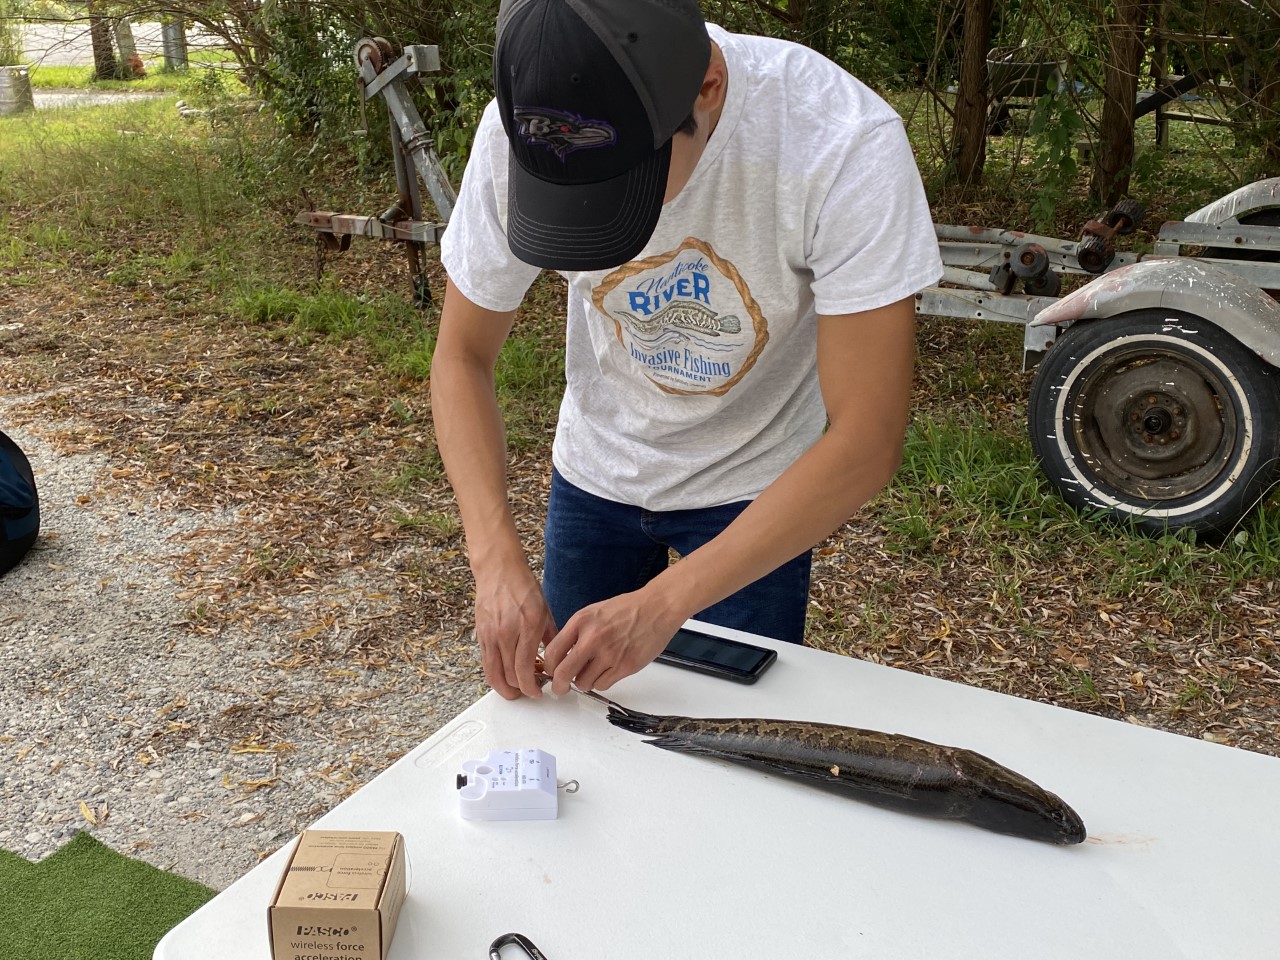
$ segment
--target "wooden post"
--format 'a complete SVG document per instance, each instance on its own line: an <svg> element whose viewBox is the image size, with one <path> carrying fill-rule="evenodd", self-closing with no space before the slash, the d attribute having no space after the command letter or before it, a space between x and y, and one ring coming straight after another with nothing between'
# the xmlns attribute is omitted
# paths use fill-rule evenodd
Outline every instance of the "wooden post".
<svg viewBox="0 0 1280 960"><path fill-rule="evenodd" d="M95 79L115 79L118 75L118 64L115 54L110 30L107 19L98 12L98 4L93 0L87 4L90 27L90 35L95 67Z"/></svg>

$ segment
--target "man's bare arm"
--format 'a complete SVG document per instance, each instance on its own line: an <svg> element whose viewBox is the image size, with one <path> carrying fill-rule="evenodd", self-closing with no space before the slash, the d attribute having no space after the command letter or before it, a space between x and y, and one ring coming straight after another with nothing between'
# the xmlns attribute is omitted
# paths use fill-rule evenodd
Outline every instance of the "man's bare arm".
<svg viewBox="0 0 1280 960"><path fill-rule="evenodd" d="M515 311L500 313L481 308L448 282L431 369L431 403L438 447L456 496L467 539L469 559L476 584L476 629L487 681L505 698L542 693L532 670L538 645L555 632L540 586L530 569L508 505L505 430L496 395L495 364L514 321Z"/></svg>

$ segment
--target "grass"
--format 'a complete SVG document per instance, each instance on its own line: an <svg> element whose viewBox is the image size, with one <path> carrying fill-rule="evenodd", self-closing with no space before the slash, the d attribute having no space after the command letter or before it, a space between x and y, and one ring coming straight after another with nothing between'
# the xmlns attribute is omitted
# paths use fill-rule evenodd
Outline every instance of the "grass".
<svg viewBox="0 0 1280 960"><path fill-rule="evenodd" d="M427 380L435 344L433 312L414 309L404 297L394 293L368 298L329 288L308 294L278 287L258 287L232 299L232 310L247 322L270 327L275 335L306 343L315 337L361 341L390 374L416 380ZM509 444L516 450L528 449L544 442L548 425L547 411L555 411L562 386L563 350L557 341L539 337L515 336L503 348L496 375L499 400L506 413Z"/></svg>
<svg viewBox="0 0 1280 960"><path fill-rule="evenodd" d="M385 373L387 394L378 407L385 422L410 432L430 427L424 388L435 343L435 312L411 307L401 258L396 248L359 238L345 255L324 257L318 277L312 238L291 220L302 207L369 213L385 208L393 183L385 169L365 180L339 155L320 162L255 116L211 125L180 121L168 94L143 103L0 119L0 196L11 198L0 214L0 282L37 291L50 277L68 275L118 309L153 309L169 323L209 323L232 337L262 338L286 353L305 347L317 357L353 356ZM1280 578L1280 503L1267 502L1252 521L1216 548L1182 535L1151 539L1074 512L1055 495L1033 460L1024 425L1029 376L1021 372L1021 329L1015 325L924 318L920 324L916 407L900 472L864 515L875 540L867 555L887 557L884 576L859 576L862 552L835 555L828 563L829 593L815 597L811 632L819 643L877 655L900 643L931 664L958 654L961 631L982 618L1015 632L1028 647L1110 629L1112 615L1130 616L1136 649L1165 650L1161 624L1175 622L1205 637L1246 629L1237 595ZM547 276L532 288L499 362L498 381L514 462L544 464L563 384L563 284ZM1130 239L1149 244L1153 225L1178 217L1235 187L1255 163L1224 129L1175 124L1169 149L1156 149L1148 123L1140 123L1133 194L1152 208L1147 230ZM936 220L1029 229L1039 176L1033 143L1008 135L990 143L987 184L965 196L934 186ZM436 541L457 537L443 470L434 447L427 442L390 459L378 475L381 492L397 499L393 525ZM1086 707L1113 696L1101 666L1066 664L1045 675L1045 687ZM293 397L269 389L260 395L225 396L221 410L239 419L288 414ZM1071 237L1097 213L1080 179L1058 204L1054 235ZM1168 694L1190 711L1221 688L1195 673ZM301 556L263 548L248 570L257 578L277 577ZM937 172L924 128L912 128L927 179ZM922 630L908 600L919 597L942 612ZM439 495L431 504L399 505L424 489ZM434 258L428 264L437 292L443 279ZM963 595L971 606L948 610L945 601Z"/></svg>
<svg viewBox="0 0 1280 960"><path fill-rule="evenodd" d="M917 416L908 431L902 468L877 504L876 514L885 533L884 550L909 562L940 571L958 558L971 558L970 576L980 581L993 596L1004 598L1016 617L1024 610L1023 591L1036 587L1046 569L1062 569L1088 582L1092 594L1101 601L1129 602L1140 596L1144 609L1171 617L1201 616L1224 627L1219 612L1244 582L1280 577L1280 532L1276 528L1280 504L1266 503L1252 523L1221 546L1199 543L1186 531L1155 538L1141 536L1122 525L1098 521L1071 509L1055 495L1035 463L1020 423L995 424L969 411L949 413L935 411Z"/></svg>
<svg viewBox="0 0 1280 960"><path fill-rule="evenodd" d="M40 90L63 90L168 93L184 93L190 89L193 81L206 68L235 63L229 51L214 49L189 51L190 66L185 70L165 70L162 56L144 57L145 77L127 80L108 79L95 80L93 67L87 66L33 64L30 69L31 87Z"/></svg>
<svg viewBox="0 0 1280 960"><path fill-rule="evenodd" d="M145 77L130 80L116 79L95 80L93 68L85 66L35 65L30 70L31 86L37 90L60 90L138 92L178 92L187 84L187 74L181 71L167 72L151 67Z"/></svg>
<svg viewBox="0 0 1280 960"><path fill-rule="evenodd" d="M6 851L0 851L0 929L5 932L6 953L31 960L148 960L161 936L213 896L213 890L119 854L81 832L70 842L37 865Z"/></svg>
<svg viewBox="0 0 1280 960"><path fill-rule="evenodd" d="M235 183L216 170L218 163L198 137L177 116L171 99L160 98L83 110L56 110L0 119L0 134L4 147L0 160L0 185L17 204L40 208L43 216L31 220L30 230L64 231L68 241L81 250L97 250L107 231L120 231L116 237L135 234L158 215L190 222L195 235L206 234L230 216L245 216L253 204L242 196Z"/></svg>
<svg viewBox="0 0 1280 960"><path fill-rule="evenodd" d="M341 340L361 340L371 348L375 357L392 373L422 380L427 375L434 346L434 332L425 323L422 315L403 298L392 294L367 300L332 288L306 294L272 286L248 290L232 299L232 308L243 320L272 328L275 336L287 336L304 343L319 337Z"/></svg>

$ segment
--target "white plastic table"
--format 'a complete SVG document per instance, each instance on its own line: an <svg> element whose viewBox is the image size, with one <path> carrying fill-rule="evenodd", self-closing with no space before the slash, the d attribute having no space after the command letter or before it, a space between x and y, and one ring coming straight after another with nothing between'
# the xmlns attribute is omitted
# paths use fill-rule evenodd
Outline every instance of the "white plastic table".
<svg viewBox="0 0 1280 960"><path fill-rule="evenodd" d="M683 958L921 958L1145 960L1274 960L1280 956L1280 760L718 628L704 629L778 648L780 660L752 687L657 664L618 684L609 695L624 705L649 713L805 719L897 732L985 753L1059 794L1083 816L1091 840L1064 848L883 810L778 775L654 748L603 720L604 707L580 695L507 702L491 692L320 820L316 828L398 830L405 836L411 884L388 960L487 960L489 942L509 930L524 933L552 960L679 960ZM455 779L463 761L522 746L542 748L556 756L560 780L578 779L580 792L561 796L555 821L477 822L459 818ZM266 911L289 844L173 929L155 949L154 960L268 960Z"/></svg>

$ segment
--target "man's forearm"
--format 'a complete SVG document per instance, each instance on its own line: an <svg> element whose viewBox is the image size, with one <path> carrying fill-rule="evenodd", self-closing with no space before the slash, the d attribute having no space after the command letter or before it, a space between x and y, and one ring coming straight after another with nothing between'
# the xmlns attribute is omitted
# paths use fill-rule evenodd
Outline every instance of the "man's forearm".
<svg viewBox="0 0 1280 960"><path fill-rule="evenodd" d="M450 482L454 490L467 539L473 573L525 559L508 503L505 431L495 392L494 364L512 317L485 311L465 299L450 282L431 371L430 390L437 445Z"/></svg>
<svg viewBox="0 0 1280 960"><path fill-rule="evenodd" d="M736 592L822 541L882 490L897 468L900 458L900 444L883 444L870 455L851 454L850 441L828 432L758 497L734 522L715 538L655 579L645 589L653 592L658 606L672 613L674 619L684 619Z"/></svg>
<svg viewBox="0 0 1280 960"><path fill-rule="evenodd" d="M433 364L431 383L432 406L438 447L450 482L454 490L467 539L472 569L503 563L523 554L510 511L507 495L505 433L492 386L492 375L468 367L466 362L446 360Z"/></svg>

